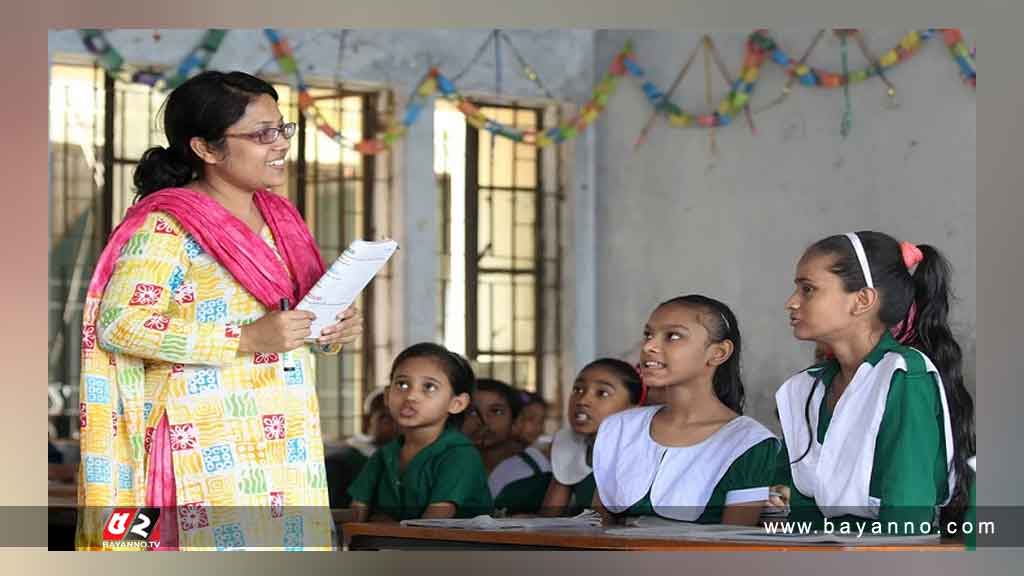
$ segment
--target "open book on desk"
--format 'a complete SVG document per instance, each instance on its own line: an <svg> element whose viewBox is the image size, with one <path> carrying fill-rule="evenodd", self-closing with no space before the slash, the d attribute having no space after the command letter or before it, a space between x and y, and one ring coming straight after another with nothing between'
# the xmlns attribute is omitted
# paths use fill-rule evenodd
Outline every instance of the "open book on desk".
<svg viewBox="0 0 1024 576"><path fill-rule="evenodd" d="M398 244L394 240L372 241L356 240L334 261L325 273L295 308L312 312L316 315L311 327L310 341L318 338L324 328L337 322L337 316L350 306L356 299L360 293L387 262L398 248Z"/></svg>

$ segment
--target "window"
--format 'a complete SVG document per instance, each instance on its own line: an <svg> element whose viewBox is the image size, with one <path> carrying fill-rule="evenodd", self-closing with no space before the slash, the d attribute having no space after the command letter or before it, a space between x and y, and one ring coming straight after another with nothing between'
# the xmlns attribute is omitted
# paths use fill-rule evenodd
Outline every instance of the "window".
<svg viewBox="0 0 1024 576"><path fill-rule="evenodd" d="M365 157L330 140L310 121L300 114L297 145L293 145L295 184L288 193L303 214L320 247L325 264L330 265L353 240L361 238L376 239L391 235L390 218L391 163L388 153ZM318 393L321 410L321 426L326 439L361 432L362 400L370 390L382 384L394 353L389 337L392 266L390 261L354 303L364 314L364 333L359 340L343 349L340 361L321 356L318 365ZM309 90L326 119L349 141L358 141L366 134L376 134L378 119L391 104L387 94L358 92L326 88Z"/></svg>
<svg viewBox="0 0 1024 576"><path fill-rule="evenodd" d="M102 69L82 66L54 66L51 70L49 97L50 119L50 180L49 337L50 425L53 436L68 437L77 432L78 386L82 308L88 283L106 233L106 213L101 192L106 184L104 156L106 107L106 89Z"/></svg>
<svg viewBox="0 0 1024 576"><path fill-rule="evenodd" d="M561 252L562 198L559 147L539 148L492 135L469 124L453 105L439 100L435 112L435 170L438 175L441 218L446 236L440 244L443 325L439 329L447 346L467 354L477 368L478 376L498 378L522 389L539 392L556 404L561 355ZM558 120L558 108L509 106L477 103L483 113L490 119L521 129L542 131L545 125L555 125Z"/></svg>
<svg viewBox="0 0 1024 576"><path fill-rule="evenodd" d="M51 174L49 364L51 407L51 432L58 437L76 437L78 424L79 338L82 308L87 284L104 241L134 200L132 173L144 150L155 145L167 145L158 112L167 95L144 85L128 83L109 77L99 67L55 64L51 69L50 102ZM285 192L302 213L319 244L325 263L331 263L354 238L376 238L390 234L391 168L389 153L366 158L329 140L298 112L298 93L285 83L273 83L279 94L279 104L286 120L300 124L288 156L290 179ZM389 363L394 351L388 334L391 271L389 263L357 302L366 320L362 337L337 357L318 356L317 385L321 408L321 424L325 439L359 432L364 394L378 383L381 363ZM391 105L389 93L340 90L336 87L310 90L323 114L348 140L355 141L376 130L378 119Z"/></svg>

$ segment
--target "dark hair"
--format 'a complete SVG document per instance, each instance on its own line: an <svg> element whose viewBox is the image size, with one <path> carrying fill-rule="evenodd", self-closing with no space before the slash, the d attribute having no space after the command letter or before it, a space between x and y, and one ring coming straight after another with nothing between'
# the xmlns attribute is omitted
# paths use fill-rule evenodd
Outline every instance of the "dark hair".
<svg viewBox="0 0 1024 576"><path fill-rule="evenodd" d="M518 391L521 408L522 410L532 405L538 405L546 410L547 406L547 402L538 393L527 391Z"/></svg>
<svg viewBox="0 0 1024 576"><path fill-rule="evenodd" d="M516 419L523 407L522 402L517 391L505 382L490 378L481 378L477 380L477 390L494 392L505 398L508 404L512 420Z"/></svg>
<svg viewBox="0 0 1024 576"><path fill-rule="evenodd" d="M369 409L368 413L371 414L375 412L385 412L388 410L386 402L386 398L385 394L380 393L382 394L378 394L372 398L369 405Z"/></svg>
<svg viewBox="0 0 1024 576"><path fill-rule="evenodd" d="M624 361L614 358L604 357L593 361L586 365L581 371L589 369L593 367L599 367L607 369L611 371L621 380L628 390L631 404L638 404L641 398L643 391L642 382L640 376L635 367Z"/></svg>
<svg viewBox="0 0 1024 576"><path fill-rule="evenodd" d="M896 338L911 337L906 345L919 349L933 362L940 374L949 409L953 435L956 483L950 502L942 511L942 522L959 520L966 511L970 479L973 475L966 461L975 451L974 412L972 398L963 384L961 348L953 337L948 320L951 291L950 287L951 267L945 257L931 245L917 245L923 256L912 275L905 265L899 241L883 233L871 231L856 232L866 255L874 286L879 298L879 319L887 329L895 326L906 318L912 304L916 304L916 312L912 326L904 325ZM805 255L833 255L837 258L829 270L838 275L846 292L854 292L867 286L859 261L849 238L844 235L835 235L818 241L807 250ZM809 430L809 397L804 410Z"/></svg>
<svg viewBox="0 0 1024 576"><path fill-rule="evenodd" d="M477 385L474 373L468 361L462 356L438 344L425 342L412 345L401 352L394 360L389 377L389 383L393 380L395 372L404 361L415 358L429 358L435 360L445 374L453 390L453 395L468 394L471 398ZM446 424L460 427L464 418L465 411L455 414L449 414Z"/></svg>
<svg viewBox="0 0 1024 576"><path fill-rule="evenodd" d="M191 148L190 141L195 137L202 138L215 147L222 146L226 130L243 116L249 103L257 96L267 93L277 102L278 94L269 83L243 72L231 72L205 71L187 80L172 91L163 105L164 129L169 147L156 146L145 151L134 172L133 181L136 188L136 200L141 199L151 193L164 188L183 186L203 176L204 164Z"/></svg>
<svg viewBox="0 0 1024 576"><path fill-rule="evenodd" d="M702 295L692 294L674 298L660 304L659 307L670 305L679 305L696 307L706 313L701 323L708 332L710 340L715 343L730 340L733 344L733 352L726 362L716 368L713 377L713 389L717 398L729 408L738 414L743 414L745 394L740 372L741 340L737 319L729 307L720 301Z"/></svg>

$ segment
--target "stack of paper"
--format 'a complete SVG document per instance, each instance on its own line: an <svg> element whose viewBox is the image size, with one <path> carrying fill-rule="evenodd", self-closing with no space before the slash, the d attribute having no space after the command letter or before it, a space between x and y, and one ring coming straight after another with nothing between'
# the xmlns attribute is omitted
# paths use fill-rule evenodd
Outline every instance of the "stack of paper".
<svg viewBox="0 0 1024 576"><path fill-rule="evenodd" d="M350 306L398 248L398 244L393 240L388 240L373 242L356 240L341 254L298 305L295 309L313 312L316 316L311 326L311 334L308 339L314 340L320 336L322 329L337 322L337 316Z"/></svg>

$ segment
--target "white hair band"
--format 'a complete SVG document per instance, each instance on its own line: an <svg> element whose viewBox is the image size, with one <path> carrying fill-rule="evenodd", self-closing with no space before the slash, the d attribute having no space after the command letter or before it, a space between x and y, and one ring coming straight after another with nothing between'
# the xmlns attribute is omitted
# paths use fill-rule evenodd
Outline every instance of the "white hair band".
<svg viewBox="0 0 1024 576"><path fill-rule="evenodd" d="M850 240L858 259L867 287L874 288L872 277L865 250L857 234L852 232L850 233L846 233L845 236Z"/></svg>

